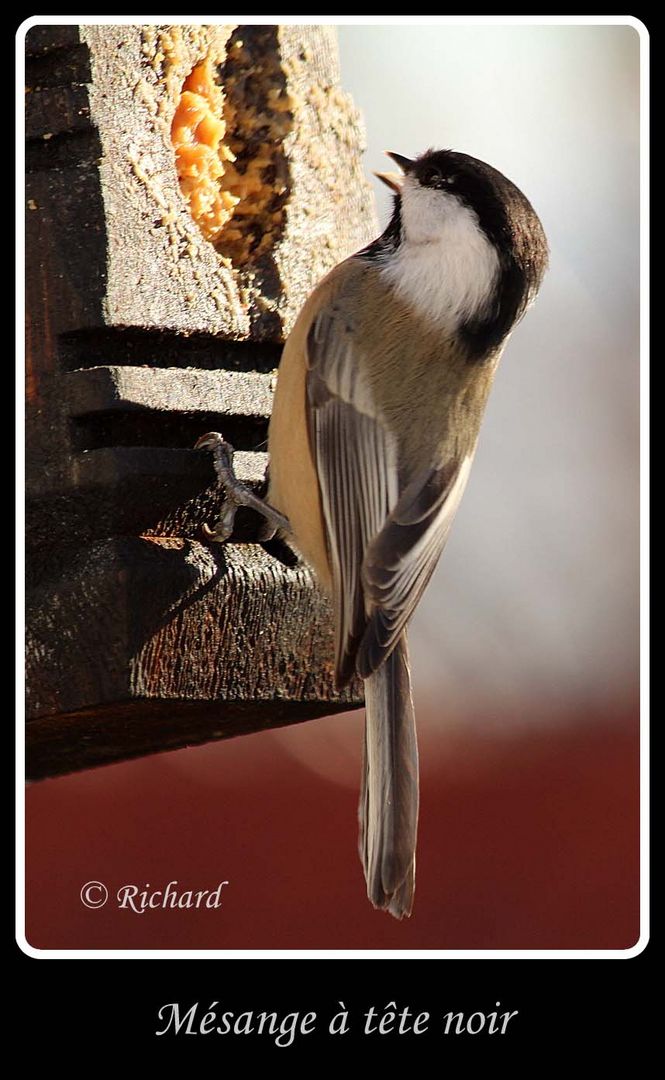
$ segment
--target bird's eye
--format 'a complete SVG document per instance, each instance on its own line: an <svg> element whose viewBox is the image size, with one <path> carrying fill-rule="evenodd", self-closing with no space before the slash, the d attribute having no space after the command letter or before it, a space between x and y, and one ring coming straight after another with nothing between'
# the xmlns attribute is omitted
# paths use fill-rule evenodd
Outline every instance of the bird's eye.
<svg viewBox="0 0 665 1080"><path fill-rule="evenodd" d="M420 176L420 181L423 186L426 186L441 189L448 187L453 181L452 177L444 175L439 168L431 166L423 170Z"/></svg>
<svg viewBox="0 0 665 1080"><path fill-rule="evenodd" d="M440 185L443 179L443 175L439 169L432 167L427 167L420 176L421 183L425 186L435 187Z"/></svg>

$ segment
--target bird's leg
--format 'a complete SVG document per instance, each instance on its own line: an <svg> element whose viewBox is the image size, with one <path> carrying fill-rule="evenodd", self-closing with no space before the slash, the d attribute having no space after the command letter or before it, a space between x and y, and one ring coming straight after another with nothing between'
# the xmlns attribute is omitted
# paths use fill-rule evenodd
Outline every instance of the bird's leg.
<svg viewBox="0 0 665 1080"><path fill-rule="evenodd" d="M211 529L207 524L202 525L204 533L209 540L219 542L227 541L233 531L236 512L240 506L250 507L265 519L265 524L259 532L258 539L262 541L270 540L278 530L287 533L291 533L291 527L288 519L274 508L256 496L247 485L236 477L233 466L234 448L225 441L220 433L210 432L201 437L196 443L194 448L208 450L212 452L215 471L220 485L224 488L226 496L219 519Z"/></svg>

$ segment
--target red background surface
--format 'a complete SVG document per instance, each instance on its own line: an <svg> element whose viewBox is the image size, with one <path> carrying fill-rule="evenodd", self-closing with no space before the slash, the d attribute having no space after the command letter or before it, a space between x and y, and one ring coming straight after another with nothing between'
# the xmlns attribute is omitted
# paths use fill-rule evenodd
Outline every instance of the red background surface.
<svg viewBox="0 0 665 1080"><path fill-rule="evenodd" d="M369 906L356 849L356 782L335 783L316 774L272 732L157 756L32 785L27 792L27 939L35 948L362 949L627 949L638 940L638 725L634 715L611 720L580 716L554 726L490 736L456 731L442 740L424 739L416 901L413 918L399 923ZM141 914L119 909L112 898L124 883L163 888L175 878L180 889L209 889L228 878L219 910L154 910ZM354 777L359 777L361 712L312 722L298 729L310 739L329 725L346 725L358 746ZM104 908L88 911L79 900L81 886L94 878L107 884L111 897Z"/></svg>

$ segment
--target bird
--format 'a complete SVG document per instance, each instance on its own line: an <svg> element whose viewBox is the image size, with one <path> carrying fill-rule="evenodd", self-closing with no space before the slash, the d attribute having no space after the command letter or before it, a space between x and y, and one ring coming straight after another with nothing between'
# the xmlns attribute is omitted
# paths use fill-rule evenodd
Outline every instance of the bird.
<svg viewBox="0 0 665 1080"><path fill-rule="evenodd" d="M406 627L439 560L466 485L490 388L508 337L537 295L548 264L548 245L540 219L522 191L491 165L459 151L429 149L414 159L388 152L400 171L375 174L392 190L392 214L382 235L332 269L307 298L286 341L279 367L268 437L269 469L265 537L277 530L288 537L332 599L335 628L335 679L340 688L359 675L365 684L365 734L359 810L359 851L371 904L401 920L413 909L419 796L418 753ZM210 432L196 446L217 451L218 473L229 489L230 457L223 458L223 439ZM227 539L236 503L232 504L213 539ZM240 485L236 498L255 504Z"/></svg>

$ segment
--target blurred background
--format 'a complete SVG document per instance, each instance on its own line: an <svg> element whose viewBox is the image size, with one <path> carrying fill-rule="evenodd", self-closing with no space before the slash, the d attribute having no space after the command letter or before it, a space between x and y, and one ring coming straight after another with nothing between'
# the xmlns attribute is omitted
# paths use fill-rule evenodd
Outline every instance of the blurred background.
<svg viewBox="0 0 665 1080"><path fill-rule="evenodd" d="M429 147L457 149L491 162L526 192L542 219L551 247L551 267L537 303L510 340L490 401L471 478L444 556L411 626L411 642L423 777L416 907L404 925L369 908L355 845L363 713L346 714L275 732L167 754L34 785L28 792L28 941L41 948L629 948L638 939L638 799L639 37L630 27L439 27L339 27L343 83L364 115L368 134L367 171L386 169L385 149L413 156ZM80 886L95 878L113 890L126 883L199 889L230 880L221 911L156 911L140 916L110 907L88 912L78 900ZM382 227L388 216L388 192L376 181L377 210Z"/></svg>

